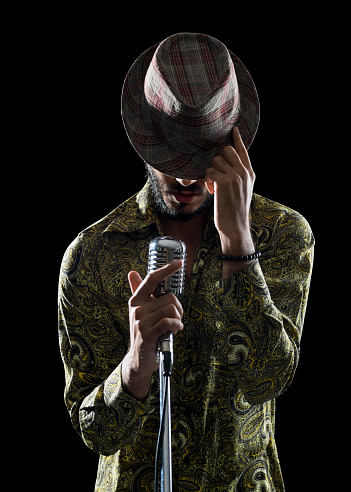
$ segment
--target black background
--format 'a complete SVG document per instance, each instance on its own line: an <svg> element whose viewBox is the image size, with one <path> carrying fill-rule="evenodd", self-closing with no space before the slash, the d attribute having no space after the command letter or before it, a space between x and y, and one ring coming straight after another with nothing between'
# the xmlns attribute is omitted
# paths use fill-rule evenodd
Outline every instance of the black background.
<svg viewBox="0 0 351 492"><path fill-rule="evenodd" d="M287 492L317 490L315 463L324 441L320 409L324 406L328 372L323 360L325 320L320 314L327 302L327 293L321 284L324 277L322 257L323 232L328 225L329 194L326 180L322 181L323 163L330 163L326 142L328 133L322 101L326 100L325 60L331 57L330 47L316 25L316 17L307 19L298 13L274 11L251 12L251 7L240 11L226 5L224 10L210 5L197 14L170 13L141 12L137 6L116 12L93 9L43 12L44 20L28 28L28 45L23 46L23 76L28 81L21 96L24 108L23 125L27 128L26 151L37 163L28 172L32 184L29 192L33 209L30 222L36 238L34 243L35 283L30 287L35 317L31 316L34 338L33 357L38 366L29 379L35 389L34 422L28 454L36 455L35 474L40 471L42 481L49 474L58 490L90 492L94 489L98 457L86 447L73 429L63 402L64 376L57 343L56 303L59 268L65 249L80 231L105 215L141 188L144 182L144 166L128 141L120 118L120 94L124 78L131 64L144 50L168 36L180 31L203 32L219 39L244 62L255 82L261 102L261 123L250 151L250 157L256 176L255 192L295 209L307 218L316 236L316 257L302 342L301 358L294 381L288 391L277 399L276 439Z"/></svg>

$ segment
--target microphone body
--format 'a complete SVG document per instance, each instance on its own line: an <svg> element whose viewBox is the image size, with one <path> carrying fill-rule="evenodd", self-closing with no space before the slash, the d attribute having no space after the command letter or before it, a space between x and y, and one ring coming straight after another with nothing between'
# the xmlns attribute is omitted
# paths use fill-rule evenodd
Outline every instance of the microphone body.
<svg viewBox="0 0 351 492"><path fill-rule="evenodd" d="M168 292L172 292L176 297L180 296L183 290L185 282L186 260L186 247L184 243L178 239L170 236L162 236L152 240L149 246L148 273L168 264L174 260L183 260L183 265L181 269L167 278L158 285L154 294L156 296L162 295ZM158 361L160 361L160 353L163 353L164 373L171 373L173 362L173 334L169 333L167 337L163 339L159 342L158 353Z"/></svg>

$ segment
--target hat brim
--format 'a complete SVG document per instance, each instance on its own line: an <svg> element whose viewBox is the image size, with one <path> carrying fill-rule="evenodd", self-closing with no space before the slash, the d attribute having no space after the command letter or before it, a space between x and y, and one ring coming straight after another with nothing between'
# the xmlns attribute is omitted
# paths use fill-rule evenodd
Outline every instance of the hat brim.
<svg viewBox="0 0 351 492"><path fill-rule="evenodd" d="M124 82L121 99L122 119L128 138L136 151L145 162L161 172L170 176L177 178L194 180L204 178L207 168L211 166L212 159L219 154L223 145L231 143L231 135L226 135L221 145L205 151L199 149L199 152L188 154L177 152L161 134L157 134L154 128L150 128L143 118L142 103L144 96L144 80L151 61L159 43L148 49L138 57L129 70ZM260 115L260 106L257 91L249 72L241 61L235 54L228 50L234 64L240 95L240 117L235 126L239 127L240 135L247 150L250 146L257 131Z"/></svg>

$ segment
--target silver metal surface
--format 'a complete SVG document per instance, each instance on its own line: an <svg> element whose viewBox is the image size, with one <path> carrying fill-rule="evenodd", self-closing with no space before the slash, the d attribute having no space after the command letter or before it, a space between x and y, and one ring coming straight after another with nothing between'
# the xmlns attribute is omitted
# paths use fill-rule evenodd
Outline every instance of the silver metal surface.
<svg viewBox="0 0 351 492"><path fill-rule="evenodd" d="M180 295L183 290L185 282L186 262L186 247L184 243L178 239L170 236L162 236L154 239L149 246L149 250L148 273L157 270L157 269L170 263L171 261L180 259L183 260L183 265L181 269L159 284L155 292L156 296L167 292L171 292L177 296Z"/></svg>

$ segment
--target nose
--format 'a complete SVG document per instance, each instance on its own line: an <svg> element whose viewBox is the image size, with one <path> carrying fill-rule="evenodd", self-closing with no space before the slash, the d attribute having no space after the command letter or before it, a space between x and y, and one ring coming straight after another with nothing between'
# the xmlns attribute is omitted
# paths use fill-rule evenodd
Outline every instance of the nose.
<svg viewBox="0 0 351 492"><path fill-rule="evenodd" d="M182 186L187 187L194 183L196 183L197 180L188 180L176 178L176 179Z"/></svg>

